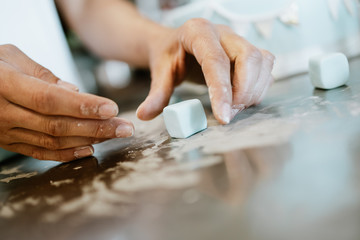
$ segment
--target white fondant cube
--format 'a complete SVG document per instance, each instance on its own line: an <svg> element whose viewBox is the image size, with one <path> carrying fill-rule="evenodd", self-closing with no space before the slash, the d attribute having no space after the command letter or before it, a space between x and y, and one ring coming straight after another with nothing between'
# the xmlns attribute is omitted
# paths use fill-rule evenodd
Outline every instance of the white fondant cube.
<svg viewBox="0 0 360 240"><path fill-rule="evenodd" d="M167 130L171 137L176 138L186 138L198 132L207 128L207 119L203 107L201 103L198 99L193 99L170 105L165 107L163 111L163 115L165 123Z"/></svg>
<svg viewBox="0 0 360 240"><path fill-rule="evenodd" d="M344 54L340 53L332 53L328 54L319 56L311 58L309 62L309 72L312 83L315 87L323 89L331 89L339 87L343 85L348 81L349 77L349 64L348 60Z"/></svg>

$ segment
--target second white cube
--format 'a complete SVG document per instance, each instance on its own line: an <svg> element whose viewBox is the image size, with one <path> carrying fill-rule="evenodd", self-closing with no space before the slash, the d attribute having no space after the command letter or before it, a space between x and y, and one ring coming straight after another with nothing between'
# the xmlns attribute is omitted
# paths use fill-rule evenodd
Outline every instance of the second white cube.
<svg viewBox="0 0 360 240"><path fill-rule="evenodd" d="M349 77L349 64L347 59L345 55L341 53L331 53L311 58L309 64L309 72L311 80L314 86L318 88L325 89L331 89L339 87L343 85L348 81Z"/></svg>

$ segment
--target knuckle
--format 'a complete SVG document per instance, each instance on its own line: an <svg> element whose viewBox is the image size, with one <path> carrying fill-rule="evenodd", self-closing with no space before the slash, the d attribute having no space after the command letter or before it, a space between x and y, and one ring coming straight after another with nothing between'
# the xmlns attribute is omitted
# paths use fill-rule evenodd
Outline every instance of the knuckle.
<svg viewBox="0 0 360 240"><path fill-rule="evenodd" d="M17 117L13 114L7 114L12 112L13 105L9 102L5 100L0 104L0 109L2 109L2 113L4 114L0 114L0 125L1 129L3 129L9 126L13 126L14 124L14 117Z"/></svg>
<svg viewBox="0 0 360 240"><path fill-rule="evenodd" d="M52 136L57 136L64 135L65 133L65 123L63 121L56 119L51 119L47 121L46 128L46 132Z"/></svg>
<svg viewBox="0 0 360 240"><path fill-rule="evenodd" d="M52 151L52 154L48 156L48 154L46 154L46 150L42 150L37 148L35 148L31 150L31 152L30 156L36 159L41 160L48 160L63 161L67 161L66 156L65 157L62 151Z"/></svg>
<svg viewBox="0 0 360 240"><path fill-rule="evenodd" d="M51 150L55 150L60 149L61 146L60 143L59 139L54 137L43 135L40 139L40 145L45 148Z"/></svg>
<svg viewBox="0 0 360 240"><path fill-rule="evenodd" d="M229 58L225 53L226 52L218 51L214 51L207 53L204 59L205 62L215 63L213 62L228 64L230 63L230 59Z"/></svg>
<svg viewBox="0 0 360 240"><path fill-rule="evenodd" d="M207 27L211 25L211 23L210 21L203 18L194 18L187 20L184 24L184 28L191 31L200 27L201 28Z"/></svg>
<svg viewBox="0 0 360 240"><path fill-rule="evenodd" d="M104 128L103 124L97 124L95 128L94 127L93 137L98 138L104 137L105 133L104 135Z"/></svg>
<svg viewBox="0 0 360 240"><path fill-rule="evenodd" d="M31 151L30 156L36 159L41 160L45 160L45 152L37 148L33 148Z"/></svg>
<svg viewBox="0 0 360 240"><path fill-rule="evenodd" d="M11 91L11 87L14 79L18 79L23 74L16 69L9 64L8 64L4 58L6 58L0 51L0 74L1 72L0 81L0 86L1 94L3 94L3 92Z"/></svg>
<svg viewBox="0 0 360 240"><path fill-rule="evenodd" d="M270 60L273 61L275 60L275 56L270 52L267 50L263 49L262 51L263 55L265 58Z"/></svg>
<svg viewBox="0 0 360 240"><path fill-rule="evenodd" d="M0 48L0 52L3 54L9 55L14 53L20 51L15 45L11 44L3 44L5 45L1 45Z"/></svg>
<svg viewBox="0 0 360 240"><path fill-rule="evenodd" d="M53 159L61 162L65 162L70 160L72 160L68 158L70 157L67 157L64 151L58 150L59 151L54 151L55 159Z"/></svg>
<svg viewBox="0 0 360 240"><path fill-rule="evenodd" d="M38 78L44 80L54 80L54 82L58 80L58 78L54 76L52 72L46 68L40 65L36 65L33 70L33 75Z"/></svg>
<svg viewBox="0 0 360 240"><path fill-rule="evenodd" d="M106 141L106 138L98 138L92 137L88 139L88 144L95 144L100 143Z"/></svg>
<svg viewBox="0 0 360 240"><path fill-rule="evenodd" d="M223 24L218 24L216 25L218 29L219 29L223 32L225 32L233 35L238 36L233 30L230 26Z"/></svg>
<svg viewBox="0 0 360 240"><path fill-rule="evenodd" d="M247 54L247 60L255 63L260 64L262 62L263 56L260 50L255 47L250 47L248 50L246 56Z"/></svg>
<svg viewBox="0 0 360 240"><path fill-rule="evenodd" d="M6 60L10 58L14 55L17 55L21 53L21 50L14 45L12 44L6 44L4 45L0 45L0 61L2 61L6 62Z"/></svg>
<svg viewBox="0 0 360 240"><path fill-rule="evenodd" d="M4 130L0 130L0 134L3 136L0 138L0 145L3 144L10 144L14 143L15 140L8 134L8 131ZM0 147L1 149L1 145Z"/></svg>
<svg viewBox="0 0 360 240"><path fill-rule="evenodd" d="M227 69L228 66L230 66L230 60L227 55L219 53L213 53L206 55L206 56L201 63L201 66L204 72L205 72L209 71L214 68L214 66L222 67L223 69Z"/></svg>
<svg viewBox="0 0 360 240"><path fill-rule="evenodd" d="M266 50L262 50L263 58L267 61L268 65L268 66L270 69L271 70L274 66L276 57L270 52Z"/></svg>
<svg viewBox="0 0 360 240"><path fill-rule="evenodd" d="M42 92L36 91L32 96L32 103L33 103L35 108L40 111L44 113L47 113L52 112L53 108L53 97L50 88L50 86L48 86L48 88L44 91L40 91Z"/></svg>

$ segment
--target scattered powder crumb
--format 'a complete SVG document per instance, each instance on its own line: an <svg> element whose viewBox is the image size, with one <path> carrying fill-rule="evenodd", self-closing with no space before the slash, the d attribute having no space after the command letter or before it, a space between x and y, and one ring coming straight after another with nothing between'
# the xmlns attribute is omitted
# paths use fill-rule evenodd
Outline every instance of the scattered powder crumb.
<svg viewBox="0 0 360 240"><path fill-rule="evenodd" d="M351 109L351 114L354 116L359 116L360 114L360 109L353 109L352 111Z"/></svg>
<svg viewBox="0 0 360 240"><path fill-rule="evenodd" d="M156 152L157 146L155 146L151 148L148 148L142 151L142 155L146 157L147 156L149 156L153 154L154 152L155 150Z"/></svg>
<svg viewBox="0 0 360 240"><path fill-rule="evenodd" d="M0 207L0 217L10 218L14 216L16 212L22 211L25 207L26 205L35 206L39 204L40 200L40 198L29 197L24 200L6 205Z"/></svg>
<svg viewBox="0 0 360 240"><path fill-rule="evenodd" d="M124 162L119 162L118 165L125 169L130 170L132 170L140 172L148 171L156 169L160 167L160 164L164 161L160 158L149 158L145 159L142 159L136 162L130 162L132 161Z"/></svg>
<svg viewBox="0 0 360 240"><path fill-rule="evenodd" d="M12 208L17 211L19 211L23 210L26 205L35 206L39 204L40 200L40 198L29 197L24 200L17 202L11 204Z"/></svg>
<svg viewBox="0 0 360 240"><path fill-rule="evenodd" d="M14 216L14 211L8 206L1 206L0 211L0 217L5 218L10 218Z"/></svg>
<svg viewBox="0 0 360 240"><path fill-rule="evenodd" d="M180 158L175 160L180 161L181 161L181 164L172 165L166 168L170 169L168 170L177 171L189 171L197 169L205 168L216 165L222 162L222 158L219 156L208 156L203 158L194 160L195 161L182 161L184 160Z"/></svg>
<svg viewBox="0 0 360 240"><path fill-rule="evenodd" d="M51 181L50 179L50 184L53 186L58 187L65 184L70 184L74 182L74 179L64 179L66 180L55 181Z"/></svg>
<svg viewBox="0 0 360 240"><path fill-rule="evenodd" d="M91 203L91 195L89 194L83 194L83 196L67 202L62 204L56 211L49 212L44 214L43 217L43 221L48 222L57 222L67 214L84 209L84 207Z"/></svg>
<svg viewBox="0 0 360 240"><path fill-rule="evenodd" d="M21 171L19 170L21 166L16 166L18 167L15 167L7 169L3 169L0 173L0 175L7 175L11 174L18 173Z"/></svg>
<svg viewBox="0 0 360 240"><path fill-rule="evenodd" d="M123 176L117 180L112 184L112 188L118 191L130 192L134 192L153 189L156 188L177 189L192 186L198 183L200 179L200 177L197 172L190 171L194 166L188 163L177 163L166 165L163 164L163 158L146 158L135 162L120 162L118 165L125 169L132 170L125 176Z"/></svg>
<svg viewBox="0 0 360 240"><path fill-rule="evenodd" d="M18 179L26 178L30 178L38 174L38 172L31 172L29 173L25 173L19 174L15 176L8 177L6 178L0 179L0 182L10 183L8 182Z"/></svg>
<svg viewBox="0 0 360 240"><path fill-rule="evenodd" d="M39 198L29 197L26 199L25 199L24 203L27 204L35 206L36 205L40 202L40 199Z"/></svg>
<svg viewBox="0 0 360 240"><path fill-rule="evenodd" d="M73 212L76 210L81 209L88 205L91 201L92 200L92 196L90 194L86 194L79 198L75 199L64 204L60 206L60 211L67 212L65 213Z"/></svg>
<svg viewBox="0 0 360 240"><path fill-rule="evenodd" d="M169 139L169 136L165 135L167 136L159 137L161 138L157 140L153 143L154 145L154 146L150 148L148 148L142 151L142 155L145 157L149 156L158 151L156 150L159 150L159 146Z"/></svg>
<svg viewBox="0 0 360 240"><path fill-rule="evenodd" d="M96 114L98 111L98 107L99 106L89 107L84 104L83 103L80 107L80 109L81 113L85 116L89 116L91 114Z"/></svg>
<svg viewBox="0 0 360 240"><path fill-rule="evenodd" d="M330 105L331 103L332 102L328 101L325 100L321 102L320 105Z"/></svg>
<svg viewBox="0 0 360 240"><path fill-rule="evenodd" d="M106 171L106 173L109 172L113 172L118 170L118 168L117 167L114 167L106 169L105 173Z"/></svg>
<svg viewBox="0 0 360 240"><path fill-rule="evenodd" d="M55 195L57 196L50 197L46 197L44 198L45 202L49 205L55 205L63 201L63 197L60 195Z"/></svg>
<svg viewBox="0 0 360 240"><path fill-rule="evenodd" d="M91 203L92 196L89 194L83 194L82 197L78 198L75 199L62 204L60 206L56 211L49 212L44 214L42 219L46 222L57 222L67 214L84 209L87 205Z"/></svg>
<svg viewBox="0 0 360 240"><path fill-rule="evenodd" d="M148 190L156 188L175 189L184 188L195 185L200 179L199 175L194 172L186 172L179 174L175 174L170 172L164 171L155 171L151 172L143 173L136 172L132 172L116 181L112 185L115 190L129 192L134 192Z"/></svg>
<svg viewBox="0 0 360 240"><path fill-rule="evenodd" d="M185 202L189 204L192 204L196 202L200 199L200 195L198 191L194 189L188 189L190 190L186 190L183 194L182 197L184 201Z"/></svg>
<svg viewBox="0 0 360 240"><path fill-rule="evenodd" d="M11 204L11 208L17 211L19 211L23 210L24 206L25 206L24 201L18 201L20 202L16 202Z"/></svg>
<svg viewBox="0 0 360 240"><path fill-rule="evenodd" d="M45 213L42 217L43 221L48 222L56 222L58 221L68 214L76 212L86 211L86 215L97 216L105 216L114 214L113 208L114 204L118 205L120 203L130 203L134 201L123 194L120 194L107 187L105 183L100 180L102 176L97 176L91 184L82 188L82 195L78 198L65 202L64 203L61 196L56 196L50 199L46 197L45 201L49 204L56 204L59 200L63 203L56 210L49 212ZM124 211L114 213L118 216L126 213L127 209L123 209Z"/></svg>
<svg viewBox="0 0 360 240"><path fill-rule="evenodd" d="M351 115L357 117L355 116L359 116L360 114L360 105L359 103L354 101L350 101L349 103L348 101L348 108L350 112Z"/></svg>
<svg viewBox="0 0 360 240"><path fill-rule="evenodd" d="M171 156L180 156L179 152L185 153L195 149L202 148L203 153L213 154L248 148L278 144L286 142L298 128L299 125L297 121L291 121L287 119L275 118L271 115L258 113L246 119L235 122L226 127L220 126L212 126L203 134L198 134L183 141L174 141L169 144L171 147Z"/></svg>

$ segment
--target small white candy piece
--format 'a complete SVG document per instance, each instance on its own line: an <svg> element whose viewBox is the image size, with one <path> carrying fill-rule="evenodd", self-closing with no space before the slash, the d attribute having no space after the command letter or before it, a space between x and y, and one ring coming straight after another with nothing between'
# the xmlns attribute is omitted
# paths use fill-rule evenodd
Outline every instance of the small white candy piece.
<svg viewBox="0 0 360 240"><path fill-rule="evenodd" d="M343 85L348 81L349 77L349 63L347 58L344 54L340 53L332 53L329 54L318 56L311 58L309 64L309 72L312 83L315 87L323 89L331 89L339 87Z"/></svg>
<svg viewBox="0 0 360 240"><path fill-rule="evenodd" d="M176 138L186 138L198 132L207 128L207 119L203 107L201 103L198 99L193 99L170 105L165 107L163 111L163 115L165 123L167 130L171 137Z"/></svg>

